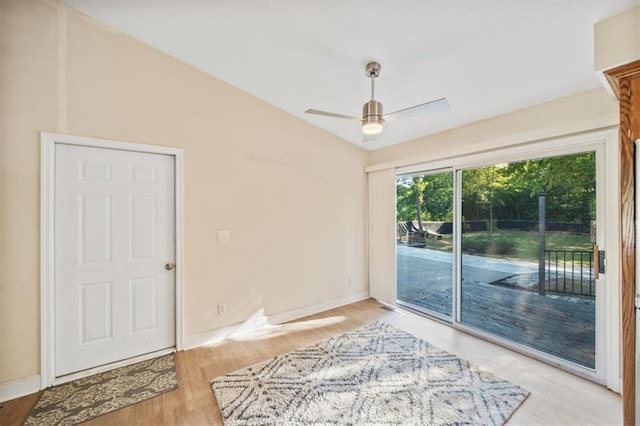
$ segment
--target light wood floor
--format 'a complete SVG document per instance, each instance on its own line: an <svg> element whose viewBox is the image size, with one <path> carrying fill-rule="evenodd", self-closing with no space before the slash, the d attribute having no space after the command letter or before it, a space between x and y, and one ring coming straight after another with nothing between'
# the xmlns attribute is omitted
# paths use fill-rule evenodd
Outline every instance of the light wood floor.
<svg viewBox="0 0 640 426"><path fill-rule="evenodd" d="M406 312L393 312L383 308L375 301L370 299L253 333L209 347L204 347L177 353L179 388L175 391L101 417L85 424L92 425L221 425L222 421L209 383L212 378L306 345L381 318L388 322L462 358L489 369L501 377L528 389L532 393L509 421L509 425L533 424L550 425L622 424L622 404L619 396L603 387L524 356L455 330L437 322ZM20 425L38 398L38 393L1 404L5 407L0 413L0 425Z"/></svg>

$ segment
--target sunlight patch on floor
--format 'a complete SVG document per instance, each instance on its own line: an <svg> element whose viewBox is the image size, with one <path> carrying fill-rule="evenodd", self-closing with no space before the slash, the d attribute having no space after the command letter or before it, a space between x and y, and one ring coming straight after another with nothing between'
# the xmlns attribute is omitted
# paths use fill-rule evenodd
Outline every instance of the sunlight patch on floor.
<svg viewBox="0 0 640 426"><path fill-rule="evenodd" d="M340 315L319 319L299 321L275 325L269 324L269 318L264 314L264 310L260 309L245 321L238 324L222 328L216 331L215 335L201 346L210 347L217 346L224 343L225 340L244 341L253 341L269 339L285 335L291 333L330 326L345 321L347 317Z"/></svg>
<svg viewBox="0 0 640 426"><path fill-rule="evenodd" d="M290 333L320 328L336 324L346 320L345 316L341 315L312 320L294 322L277 325L268 325L262 328L240 336L232 338L237 341L249 341L267 339L281 336Z"/></svg>

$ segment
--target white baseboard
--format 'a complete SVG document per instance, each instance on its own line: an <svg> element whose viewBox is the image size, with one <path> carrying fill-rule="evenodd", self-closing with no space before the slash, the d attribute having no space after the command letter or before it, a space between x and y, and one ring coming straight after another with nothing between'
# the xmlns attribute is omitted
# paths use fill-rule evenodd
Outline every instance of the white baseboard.
<svg viewBox="0 0 640 426"><path fill-rule="evenodd" d="M231 338L264 328L270 325L275 325L342 306L362 300L369 299L369 291L363 291L336 299L268 316L263 315L252 317L241 323L223 327L201 333L189 335L185 336L184 345L185 350L219 342L228 338Z"/></svg>
<svg viewBox="0 0 640 426"><path fill-rule="evenodd" d="M263 315L251 317L251 318L244 322L218 328L204 332L185 336L183 340L183 349L186 350L219 342L228 338L232 338L243 334L263 328L269 325L269 322L267 317Z"/></svg>
<svg viewBox="0 0 640 426"><path fill-rule="evenodd" d="M299 318L342 306L369 298L369 293L368 290L349 295L336 299L288 311L282 313L269 316L269 324L279 324Z"/></svg>
<svg viewBox="0 0 640 426"><path fill-rule="evenodd" d="M0 383L0 402L4 402L10 400L34 393L39 391L41 382L40 375L35 375Z"/></svg>

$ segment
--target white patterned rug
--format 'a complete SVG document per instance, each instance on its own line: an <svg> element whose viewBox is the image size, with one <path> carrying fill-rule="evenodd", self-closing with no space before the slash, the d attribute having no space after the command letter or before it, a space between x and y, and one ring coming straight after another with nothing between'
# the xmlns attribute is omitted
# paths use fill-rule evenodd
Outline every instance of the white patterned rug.
<svg viewBox="0 0 640 426"><path fill-rule="evenodd" d="M225 425L307 425L311 424L432 425L503 425L530 393L517 386L382 321L376 322L304 348L290 352L212 380L212 385Z"/></svg>

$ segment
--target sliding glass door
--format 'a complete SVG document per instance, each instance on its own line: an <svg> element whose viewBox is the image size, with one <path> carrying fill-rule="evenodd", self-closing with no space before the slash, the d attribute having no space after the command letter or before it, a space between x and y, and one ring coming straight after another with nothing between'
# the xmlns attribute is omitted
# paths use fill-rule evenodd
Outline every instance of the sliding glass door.
<svg viewBox="0 0 640 426"><path fill-rule="evenodd" d="M586 144L579 147L555 150L556 155L546 156L539 150L527 157L514 151L496 158L493 163L486 155L474 164L473 159L452 160L448 169L418 172L413 167L396 178L396 233L397 299L398 304L451 323L454 327L471 332L597 379L600 373L605 328L602 310L604 267L596 247L604 242L604 215L602 183L595 177L602 176L604 144Z"/></svg>
<svg viewBox="0 0 640 426"><path fill-rule="evenodd" d="M461 257L462 273L460 311L460 323L586 367L595 368L596 332L596 287L593 246L596 242L596 171L595 152L577 154L466 169L461 171L462 211Z"/></svg>
<svg viewBox="0 0 640 426"><path fill-rule="evenodd" d="M398 177L396 182L397 196L397 296L399 304L446 319L451 319L453 303L452 295L453 199L453 171L438 171L418 175Z"/></svg>

